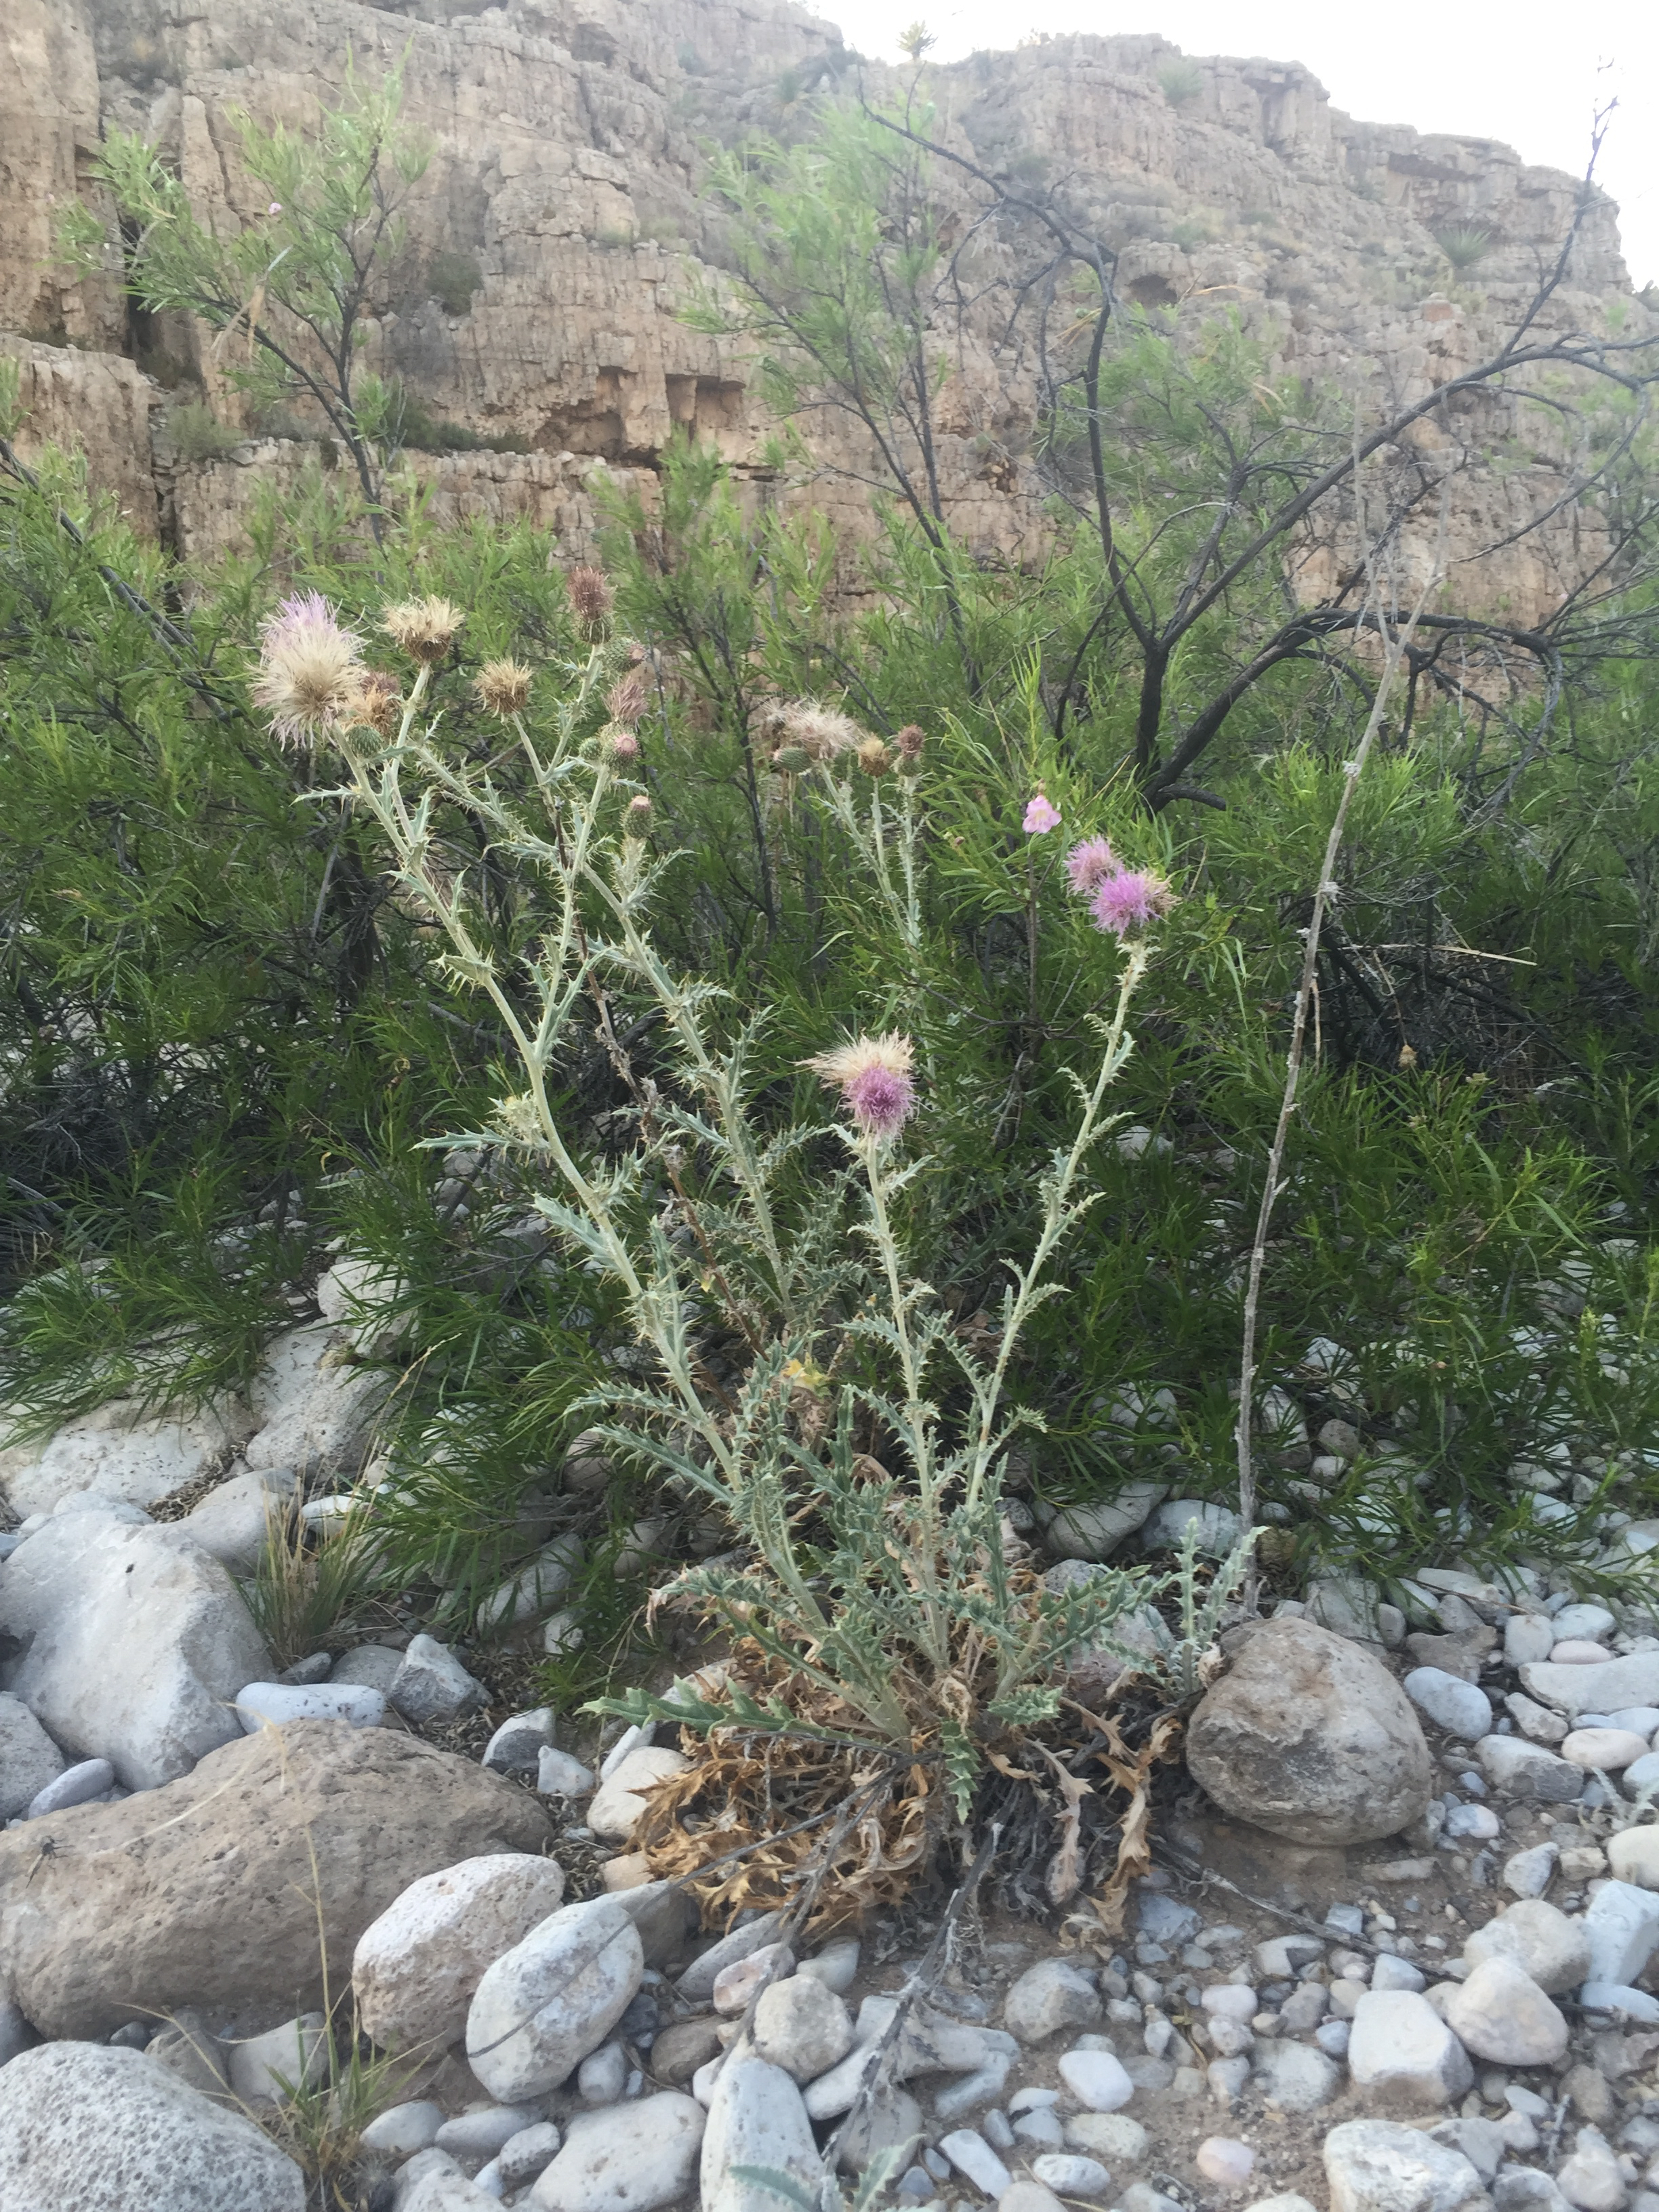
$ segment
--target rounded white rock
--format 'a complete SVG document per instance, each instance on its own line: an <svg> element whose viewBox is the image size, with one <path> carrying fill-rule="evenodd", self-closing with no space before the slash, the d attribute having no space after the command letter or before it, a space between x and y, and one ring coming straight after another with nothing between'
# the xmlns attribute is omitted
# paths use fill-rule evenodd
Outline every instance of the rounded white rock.
<svg viewBox="0 0 1659 2212"><path fill-rule="evenodd" d="M1115 2055L1104 2051L1075 2050L1066 2053L1059 2059L1057 2069L1066 2087L1080 2103L1094 2112L1115 2112L1131 2101L1136 2085Z"/></svg>

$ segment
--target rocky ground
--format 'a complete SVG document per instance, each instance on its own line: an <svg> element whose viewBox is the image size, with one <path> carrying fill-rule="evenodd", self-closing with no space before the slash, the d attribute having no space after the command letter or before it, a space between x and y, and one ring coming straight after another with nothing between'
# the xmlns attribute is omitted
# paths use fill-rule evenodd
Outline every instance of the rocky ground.
<svg viewBox="0 0 1659 2212"><path fill-rule="evenodd" d="M1275 2210L1659 2212L1659 1999L1644 1986L1658 1942L1659 1638L1525 1569L1507 1590L1459 1570L1426 1571L1411 1584L1422 1626L1331 1583L1224 1635L1224 1665L1188 1722L1185 1768L1158 1802L1158 1863L1133 1888L1121 1936L1080 1948L978 1899L939 1943L937 1906L876 1917L798 1956L779 1914L750 1913L719 1941L629 1848L643 1791L683 1763L667 1729L598 1735L513 1697L533 1670L392 1612L365 1641L277 1666L238 1594L276 1502L330 1526L368 1453L380 1381L356 1361L325 1281L323 1318L277 1343L247 1404L178 1425L105 1410L0 1462L15 1522L0 1550L0 2212L72 2206L127 2212L300 2212L320 2134L362 2135L326 2202L440 2212L504 2202L551 2212L768 2212L784 2201L755 2168L815 2193L828 2161L852 2182L884 2147L906 2145L891 2197L945 2212L1275 2207ZM487 1607L496 1628L556 1644L568 1535ZM328 2039L349 1974L359 2038ZM1133 1510L1183 1517L1148 1490Z"/></svg>

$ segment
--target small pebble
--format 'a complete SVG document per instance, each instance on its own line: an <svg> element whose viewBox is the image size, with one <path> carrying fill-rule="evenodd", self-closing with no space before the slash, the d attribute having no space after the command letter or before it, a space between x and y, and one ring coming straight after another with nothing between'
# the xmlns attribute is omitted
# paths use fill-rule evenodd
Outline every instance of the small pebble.
<svg viewBox="0 0 1659 2212"><path fill-rule="evenodd" d="M1060 2077L1078 2101L1094 2112L1111 2112L1127 2105L1134 2095L1134 2083L1119 2060L1109 2052L1078 2048L1061 2056L1057 2066Z"/></svg>
<svg viewBox="0 0 1659 2212"><path fill-rule="evenodd" d="M1111 2177L1107 2168L1093 2159L1079 2154L1047 2154L1032 2159L1030 2167L1033 2175L1058 2194L1094 2197L1104 2194L1110 2185Z"/></svg>
<svg viewBox="0 0 1659 2212"><path fill-rule="evenodd" d="M1249 2147L1238 2140L1222 2136L1210 2136L1199 2145L1194 2160L1201 2176L1220 2187L1242 2188L1247 2184L1255 2167L1255 2155Z"/></svg>

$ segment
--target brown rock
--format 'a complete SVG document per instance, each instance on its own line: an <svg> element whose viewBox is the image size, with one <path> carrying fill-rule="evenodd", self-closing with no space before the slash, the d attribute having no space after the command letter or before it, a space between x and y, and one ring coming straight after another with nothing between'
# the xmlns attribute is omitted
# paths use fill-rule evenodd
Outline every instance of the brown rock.
<svg viewBox="0 0 1659 2212"><path fill-rule="evenodd" d="M1192 1773L1224 1812L1300 1843L1339 1844L1372 1840L1394 1833L1422 1814L1431 1793L1432 1765L1417 1717L1388 1668L1354 1644L1302 1618L1267 1622L1240 1650L1229 1672L1206 1694L1189 1723L1186 1755Z"/></svg>
<svg viewBox="0 0 1659 2212"><path fill-rule="evenodd" d="M1485 1659L1498 1646L1498 1631L1484 1625L1450 1634L1415 1633L1406 1638L1406 1646L1414 1665L1434 1667L1478 1684Z"/></svg>
<svg viewBox="0 0 1659 2212"><path fill-rule="evenodd" d="M206 1756L188 1777L114 1805L81 1807L0 1835L0 1978L27 2017L50 2037L103 2037L126 2021L200 2007L243 2034L274 2026L323 2002L322 1945L335 1991L344 1984L358 1937L416 1879L482 1853L540 1851L551 1838L550 1821L534 1799L479 1766L401 1734L312 1720L263 1730Z"/></svg>
<svg viewBox="0 0 1659 2212"><path fill-rule="evenodd" d="M672 2024L658 2034L651 2051L651 2072L654 2079L672 2087L684 2086L701 2067L722 2049L721 2023L714 2014L704 2014Z"/></svg>

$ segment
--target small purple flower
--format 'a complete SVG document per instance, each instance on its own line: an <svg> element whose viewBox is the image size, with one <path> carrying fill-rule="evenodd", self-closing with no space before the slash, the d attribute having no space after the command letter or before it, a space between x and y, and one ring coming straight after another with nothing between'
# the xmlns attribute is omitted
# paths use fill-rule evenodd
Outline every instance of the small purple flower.
<svg viewBox="0 0 1659 2212"><path fill-rule="evenodd" d="M1059 826L1062 817L1040 786L1025 806L1023 820L1023 830L1029 837L1046 835Z"/></svg>
<svg viewBox="0 0 1659 2212"><path fill-rule="evenodd" d="M1077 895L1086 898L1118 865L1109 842L1103 836L1095 836L1079 842L1067 853L1066 865L1071 887Z"/></svg>
<svg viewBox="0 0 1659 2212"><path fill-rule="evenodd" d="M1120 869L1101 880L1095 889L1089 910L1097 928L1121 938L1168 911L1174 897L1165 881L1152 872Z"/></svg>

